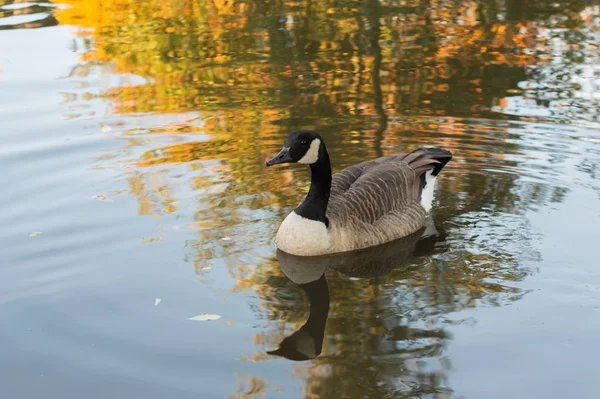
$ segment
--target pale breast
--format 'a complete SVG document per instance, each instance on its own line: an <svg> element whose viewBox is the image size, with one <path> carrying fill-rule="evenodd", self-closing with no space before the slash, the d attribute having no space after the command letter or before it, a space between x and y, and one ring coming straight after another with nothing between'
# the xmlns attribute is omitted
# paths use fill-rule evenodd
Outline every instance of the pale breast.
<svg viewBox="0 0 600 399"><path fill-rule="evenodd" d="M276 243L278 248L285 252L293 255L306 256L323 254L330 252L331 242L331 237L325 224L321 222L305 218L297 214L293 211L283 221L276 235Z"/></svg>

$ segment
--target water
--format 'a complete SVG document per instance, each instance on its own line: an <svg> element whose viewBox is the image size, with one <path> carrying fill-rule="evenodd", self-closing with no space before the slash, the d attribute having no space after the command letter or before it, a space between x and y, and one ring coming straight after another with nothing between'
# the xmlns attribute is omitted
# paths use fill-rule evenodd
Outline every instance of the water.
<svg viewBox="0 0 600 399"><path fill-rule="evenodd" d="M7 397L282 398L507 398L599 397L600 276L596 249L600 235L600 58L599 54L600 10L594 1L484 1L240 2L106 1L16 2L0 0L0 160L2 191L0 195L0 382ZM316 128L326 140L335 171L363 160L424 145L440 145L456 154L439 178L432 221L438 234L324 268L317 262L299 265L278 259L273 240L279 221L296 205L309 184L308 171L298 165L265 169L264 163L294 128ZM267 354L286 342L323 342L319 356L301 362ZM213 321L186 320L200 314L220 315Z"/></svg>

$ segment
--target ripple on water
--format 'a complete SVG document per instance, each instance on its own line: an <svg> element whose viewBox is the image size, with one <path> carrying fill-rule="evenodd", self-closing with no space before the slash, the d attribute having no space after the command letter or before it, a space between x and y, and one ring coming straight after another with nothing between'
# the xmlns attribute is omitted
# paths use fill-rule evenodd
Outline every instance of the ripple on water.
<svg viewBox="0 0 600 399"><path fill-rule="evenodd" d="M58 22L54 16L52 10L62 6L59 4L51 3L47 1L17 2L13 2L9 0L0 5L0 30L31 28L38 28L58 25Z"/></svg>

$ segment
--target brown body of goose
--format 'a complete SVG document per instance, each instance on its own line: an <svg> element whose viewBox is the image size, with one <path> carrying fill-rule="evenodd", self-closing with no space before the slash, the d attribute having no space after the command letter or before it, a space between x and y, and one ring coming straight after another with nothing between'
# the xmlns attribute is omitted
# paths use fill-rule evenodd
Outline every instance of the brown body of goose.
<svg viewBox="0 0 600 399"><path fill-rule="evenodd" d="M311 188L307 196L293 212L282 222L276 237L277 246L282 250L293 255L309 256L351 251L381 244L406 236L420 229L423 225L432 200L435 178L452 156L451 152L437 148L426 148L407 153L397 153L354 165L332 175L328 154L320 136L313 131L296 131L289 136L283 150L266 165L288 162L311 164Z"/></svg>

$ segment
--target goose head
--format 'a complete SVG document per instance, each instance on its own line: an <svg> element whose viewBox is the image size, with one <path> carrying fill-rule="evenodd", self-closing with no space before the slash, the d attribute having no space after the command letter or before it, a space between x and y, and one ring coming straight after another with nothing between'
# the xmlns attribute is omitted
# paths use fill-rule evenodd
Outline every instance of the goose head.
<svg viewBox="0 0 600 399"><path fill-rule="evenodd" d="M316 164L319 160L323 153L322 148L323 146L321 136L316 132L309 130L299 130L291 133L288 137L281 151L266 163L266 166L270 166L278 164L287 163Z"/></svg>

